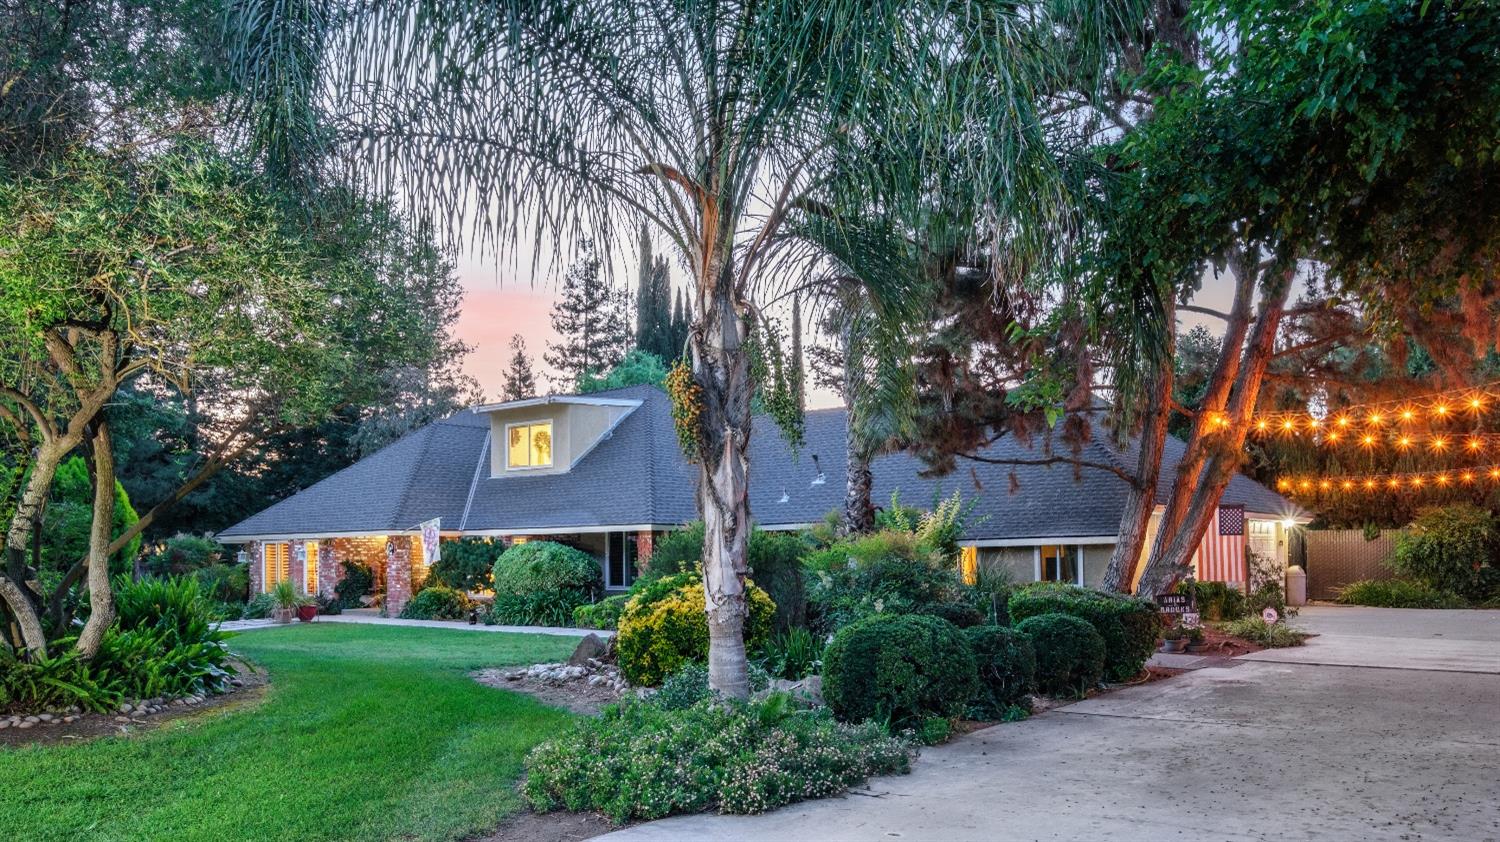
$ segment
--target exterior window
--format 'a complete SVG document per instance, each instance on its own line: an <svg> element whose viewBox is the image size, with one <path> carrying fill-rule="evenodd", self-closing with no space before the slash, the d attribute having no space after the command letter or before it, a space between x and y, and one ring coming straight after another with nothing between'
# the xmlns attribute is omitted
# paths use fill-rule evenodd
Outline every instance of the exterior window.
<svg viewBox="0 0 1500 842"><path fill-rule="evenodd" d="M626 589L633 583L635 577L637 549L633 533L611 532L608 536L606 551L606 588L611 590Z"/></svg>
<svg viewBox="0 0 1500 842"><path fill-rule="evenodd" d="M1249 520L1248 525L1248 542L1250 550L1257 555L1269 560L1277 559L1276 523L1272 521L1258 520Z"/></svg>
<svg viewBox="0 0 1500 842"><path fill-rule="evenodd" d="M553 429L551 420L532 424L521 424L507 426L508 448L508 468L525 468L548 467L552 465Z"/></svg>
<svg viewBox="0 0 1500 842"><path fill-rule="evenodd" d="M1038 580L1083 584L1083 574L1080 548L1072 545L1045 545L1038 549Z"/></svg>
<svg viewBox="0 0 1500 842"><path fill-rule="evenodd" d="M268 543L263 546L263 591L268 592L280 581L290 578L290 547L288 543Z"/></svg>
<svg viewBox="0 0 1500 842"><path fill-rule="evenodd" d="M304 569L306 593L310 595L317 595L319 586L318 573L319 546L317 541L305 541L304 546L305 556Z"/></svg>

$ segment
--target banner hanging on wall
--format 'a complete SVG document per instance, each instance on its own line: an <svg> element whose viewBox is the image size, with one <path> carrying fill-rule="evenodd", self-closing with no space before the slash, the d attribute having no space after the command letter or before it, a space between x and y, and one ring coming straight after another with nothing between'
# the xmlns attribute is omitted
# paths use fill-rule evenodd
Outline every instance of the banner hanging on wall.
<svg viewBox="0 0 1500 842"><path fill-rule="evenodd" d="M423 552L423 559L425 566L430 567L440 561L440 518L435 518L420 524L420 530Z"/></svg>

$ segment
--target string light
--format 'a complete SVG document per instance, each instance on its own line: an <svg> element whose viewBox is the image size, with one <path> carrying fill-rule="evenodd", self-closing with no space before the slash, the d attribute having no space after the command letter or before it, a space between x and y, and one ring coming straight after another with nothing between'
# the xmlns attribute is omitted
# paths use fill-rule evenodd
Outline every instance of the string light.
<svg viewBox="0 0 1500 842"><path fill-rule="evenodd" d="M1379 426L1388 422L1412 424L1425 419L1448 421L1461 414L1479 415L1493 410L1500 401L1500 381L1493 381L1475 386L1437 391L1416 399L1406 398L1368 402L1336 410L1332 420L1334 426L1346 428L1356 423ZM1305 427L1314 430L1323 425L1324 420L1305 411L1277 411L1257 414L1251 424L1252 429L1262 432L1271 430L1290 431Z"/></svg>
<svg viewBox="0 0 1500 842"><path fill-rule="evenodd" d="M1322 495L1361 491L1368 492L1381 489L1417 492L1427 489L1449 489L1465 486L1473 486L1482 478L1486 478L1493 484L1500 485L1500 464L1465 468L1451 468L1420 472L1358 476L1286 477L1278 478L1275 488L1283 493Z"/></svg>

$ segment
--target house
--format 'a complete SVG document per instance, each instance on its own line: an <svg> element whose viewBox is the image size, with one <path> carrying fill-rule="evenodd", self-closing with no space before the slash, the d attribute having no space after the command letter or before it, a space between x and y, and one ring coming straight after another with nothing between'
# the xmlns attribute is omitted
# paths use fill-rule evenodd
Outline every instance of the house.
<svg viewBox="0 0 1500 842"><path fill-rule="evenodd" d="M599 558L607 589L625 590L661 535L696 518L696 468L683 458L674 432L669 396L650 385L589 395L544 397L476 407L412 432L394 444L219 533L219 541L243 544L256 593L289 578L304 592L330 594L346 559L371 565L391 611L396 611L423 585L428 567L417 532L420 524L437 519L442 539L482 537L511 543L542 537L576 546ZM873 466L877 504L897 495L909 505L924 505L957 492L973 507L962 539L967 563L1005 570L1017 581L1060 580L1097 585L1115 541L1127 485L1119 475L1098 467L972 463L944 477L924 477L922 462L904 453L878 457ZM785 530L811 526L843 503L846 415L841 409L808 412L804 445L794 453L768 418L757 418L751 443L751 511L762 529ZM1225 493L1198 562L1199 578L1244 581L1244 547L1285 564L1288 528L1309 518L1293 503L1246 477L1236 474ZM989 460L1036 459L1040 452L1009 436L980 454ZM1103 441L1085 443L1081 459L1125 467L1125 456ZM1165 500L1182 441L1169 439L1157 504Z"/></svg>

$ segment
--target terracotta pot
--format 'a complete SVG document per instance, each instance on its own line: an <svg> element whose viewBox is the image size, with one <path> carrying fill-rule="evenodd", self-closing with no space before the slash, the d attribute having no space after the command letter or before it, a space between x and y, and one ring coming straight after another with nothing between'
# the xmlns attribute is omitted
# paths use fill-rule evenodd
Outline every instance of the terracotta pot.
<svg viewBox="0 0 1500 842"><path fill-rule="evenodd" d="M317 615L318 611L317 605L303 605L298 607L296 613L297 618L302 622L312 622Z"/></svg>
<svg viewBox="0 0 1500 842"><path fill-rule="evenodd" d="M273 622L277 624L287 624L291 623L294 616L294 611L290 608L274 608L272 614Z"/></svg>

